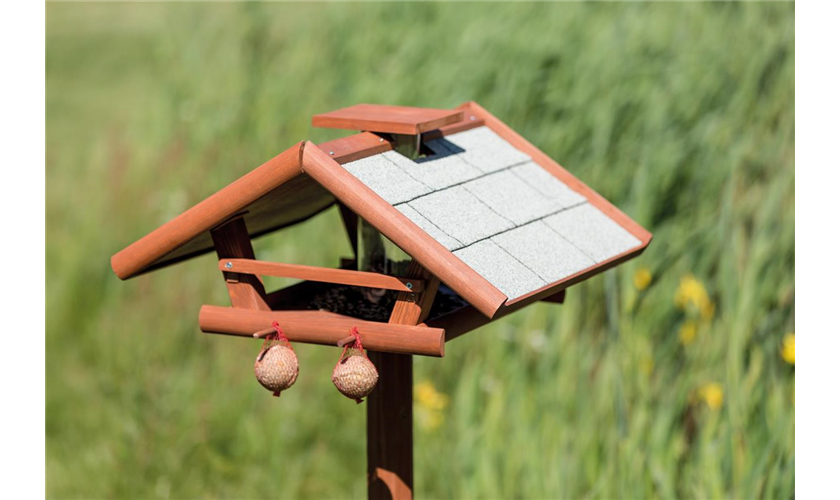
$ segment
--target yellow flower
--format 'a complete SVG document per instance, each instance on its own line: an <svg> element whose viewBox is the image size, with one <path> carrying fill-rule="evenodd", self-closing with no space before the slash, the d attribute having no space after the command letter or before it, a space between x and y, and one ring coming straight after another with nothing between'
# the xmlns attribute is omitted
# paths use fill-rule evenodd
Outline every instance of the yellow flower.
<svg viewBox="0 0 840 500"><path fill-rule="evenodd" d="M633 278L633 282L637 290L642 291L649 287L652 280L652 275L649 269L645 268L640 268L635 271Z"/></svg>
<svg viewBox="0 0 840 500"><path fill-rule="evenodd" d="M716 383L707 383L699 388L698 392L701 398L706 402L710 409L716 411L721 408L723 401L724 395L722 387Z"/></svg>
<svg viewBox="0 0 840 500"><path fill-rule="evenodd" d="M448 399L446 395L439 393L429 381L424 381L416 384L414 391L414 397L420 406L428 410L442 411L448 404Z"/></svg>
<svg viewBox="0 0 840 500"><path fill-rule="evenodd" d="M703 284L692 275L685 275L680 279L680 283L675 293L674 300L676 306L682 310L686 310L691 306L695 309L700 312L702 318L707 321L712 319L715 309L714 303L712 303Z"/></svg>
<svg viewBox="0 0 840 500"><path fill-rule="evenodd" d="M795 336L792 332L785 335L783 340L783 344L781 350L781 356L784 361L792 365L795 365Z"/></svg>
<svg viewBox="0 0 840 500"><path fill-rule="evenodd" d="M414 386L414 399L418 406L418 421L422 428L429 430L437 429L442 423L444 419L443 411L448 404L448 397L436 390L431 382L427 381L423 381Z"/></svg>
<svg viewBox="0 0 840 500"><path fill-rule="evenodd" d="M685 345L692 343L696 336L697 330L697 326L695 321L691 320L686 320L681 326L679 332L679 339L682 344Z"/></svg>

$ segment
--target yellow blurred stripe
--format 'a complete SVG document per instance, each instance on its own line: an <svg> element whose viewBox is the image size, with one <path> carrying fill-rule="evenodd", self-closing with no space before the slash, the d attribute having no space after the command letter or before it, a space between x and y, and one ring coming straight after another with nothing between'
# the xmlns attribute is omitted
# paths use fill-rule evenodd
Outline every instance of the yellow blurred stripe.
<svg viewBox="0 0 840 500"><path fill-rule="evenodd" d="M835 333L817 334L797 333L786 337L782 354L787 362L793 365L840 365L840 334Z"/></svg>

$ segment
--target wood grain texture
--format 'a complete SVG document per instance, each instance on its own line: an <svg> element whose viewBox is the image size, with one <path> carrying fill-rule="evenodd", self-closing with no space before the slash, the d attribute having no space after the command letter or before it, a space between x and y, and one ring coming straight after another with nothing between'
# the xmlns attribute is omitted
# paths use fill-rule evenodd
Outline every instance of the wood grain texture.
<svg viewBox="0 0 840 500"><path fill-rule="evenodd" d="M413 481L413 376L412 357L408 355L379 352L370 352L369 357L379 371L379 380L376 387L366 400L367 410L367 453L368 475L368 500L408 500L412 499Z"/></svg>
<svg viewBox="0 0 840 500"><path fill-rule="evenodd" d="M412 426L413 384L412 361L410 356L374 352L371 358L380 373L380 384L368 398L367 426L368 432L368 453L369 499L411 499L413 487L413 430ZM412 260L407 271L407 277L430 279L429 285L424 293L399 293L388 324L401 325L415 325L429 313L439 284L416 260Z"/></svg>
<svg viewBox="0 0 840 500"><path fill-rule="evenodd" d="M439 128L462 120L463 114L461 110L451 110L384 105L366 104L359 104L334 111L313 116L312 125L316 127L357 130L387 133L414 135Z"/></svg>
<svg viewBox="0 0 840 500"><path fill-rule="evenodd" d="M422 292L426 286L425 280L419 279L396 277L378 273L341 269L333 269L311 266L260 261L246 258L242 259L231 258L219 260L219 270L263 276L268 276L290 278L355 286L393 290L403 292Z"/></svg>
<svg viewBox="0 0 840 500"><path fill-rule="evenodd" d="M395 325L386 323L366 321L351 317L323 311L265 311L205 305L199 311L199 326L203 332L248 337L252 337L253 333L265 329L275 321L279 323L290 341L334 346L345 337L353 326L358 327L365 349L390 353L442 357L444 353L444 340L445 332L441 329L418 326Z"/></svg>
<svg viewBox="0 0 840 500"><path fill-rule="evenodd" d="M247 228L244 220L241 216L237 216L210 231L217 254L221 259L232 259L236 258L253 259L254 253ZM261 279L257 276L226 271L222 268L232 306L238 308L264 310L270 310L265 300L265 289Z"/></svg>
<svg viewBox="0 0 840 500"><path fill-rule="evenodd" d="M435 276L490 318L508 298L476 272L398 211L311 143L305 143L303 157L303 169L352 210L371 224Z"/></svg>
<svg viewBox="0 0 840 500"><path fill-rule="evenodd" d="M422 291L416 289L410 292L403 291L397 295L394 308L390 317L389 323L415 325L424 319L423 315L428 313L434 300L439 284L439 280L429 273L416 261L412 260L409 265L407 273L407 277L425 278L428 282L428 286L425 293L418 293Z"/></svg>

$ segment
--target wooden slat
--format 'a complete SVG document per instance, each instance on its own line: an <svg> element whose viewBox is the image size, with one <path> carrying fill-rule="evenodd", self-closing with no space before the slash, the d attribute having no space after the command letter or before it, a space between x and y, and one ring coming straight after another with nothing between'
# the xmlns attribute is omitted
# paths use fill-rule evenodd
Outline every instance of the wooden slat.
<svg viewBox="0 0 840 500"><path fill-rule="evenodd" d="M453 110L370 104L359 104L334 111L313 116L312 125L316 127L357 130L388 133L414 135L439 128L462 120L463 112L459 110Z"/></svg>
<svg viewBox="0 0 840 500"><path fill-rule="evenodd" d="M394 149L393 144L384 138L376 134L369 132L360 133L319 144L318 147L334 159L338 163L343 164Z"/></svg>
<svg viewBox="0 0 840 500"><path fill-rule="evenodd" d="M423 315L429 312L437 291L439 280L429 273L416 261L412 259L406 275L410 277L427 278L428 282L427 293L420 294L416 289L412 292L401 292L397 297L389 322L395 324L405 324L416 325L424 319Z"/></svg>
<svg viewBox="0 0 840 500"><path fill-rule="evenodd" d="M263 330L276 321L281 325L285 334L291 341L334 346L347 335L351 328L355 326L359 329L365 348L382 352L442 357L444 353L444 330L419 326L394 325L386 323L366 321L334 313L319 311L264 311L204 305L199 312L199 326L203 332L247 337L251 338L254 333Z"/></svg>
<svg viewBox="0 0 840 500"><path fill-rule="evenodd" d="M425 288L425 281L421 279L400 278L372 272L364 272L342 269L333 269L302 265L268 262L249 259L235 259L223 259L219 261L219 270L257 275L299 279L356 286L411 292L422 292Z"/></svg>
<svg viewBox="0 0 840 500"><path fill-rule="evenodd" d="M217 254L220 258L236 260L240 259L254 259L254 253L244 220L240 215L212 230L211 234ZM263 283L258 276L250 275L242 275L236 272L227 271L222 268L231 301L232 306L236 308L254 309L268 311L269 308L265 300L265 291Z"/></svg>
<svg viewBox="0 0 840 500"><path fill-rule="evenodd" d="M356 213L375 227L384 235L467 301L473 304L487 316L491 318L508 298L485 279L398 211L311 143L304 145L303 169Z"/></svg>

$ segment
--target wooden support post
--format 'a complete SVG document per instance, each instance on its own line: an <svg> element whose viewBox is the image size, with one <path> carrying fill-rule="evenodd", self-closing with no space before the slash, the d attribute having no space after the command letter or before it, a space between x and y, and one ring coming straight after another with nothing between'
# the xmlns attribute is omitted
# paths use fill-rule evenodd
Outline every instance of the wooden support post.
<svg viewBox="0 0 840 500"><path fill-rule="evenodd" d="M359 258L357 254L358 248L358 232L357 228L358 222L358 216L344 204L340 202L338 202L340 212L344 226L348 236L349 241L355 257L357 259Z"/></svg>
<svg viewBox="0 0 840 500"><path fill-rule="evenodd" d="M413 495L413 436L412 432L413 384L412 359L410 355L370 352L369 356L379 371L379 383L367 400L368 500L410 500ZM416 262L412 261L406 277L427 278L427 287L422 294L400 292L389 323L405 325L416 325L427 316L440 282L428 273Z"/></svg>
<svg viewBox="0 0 840 500"><path fill-rule="evenodd" d="M243 218L240 214L210 231L217 255L221 259L235 258L256 259L251 243L250 237ZM232 306L236 308L255 309L268 311L270 309L265 300L265 288L259 276L223 271L231 301Z"/></svg>

